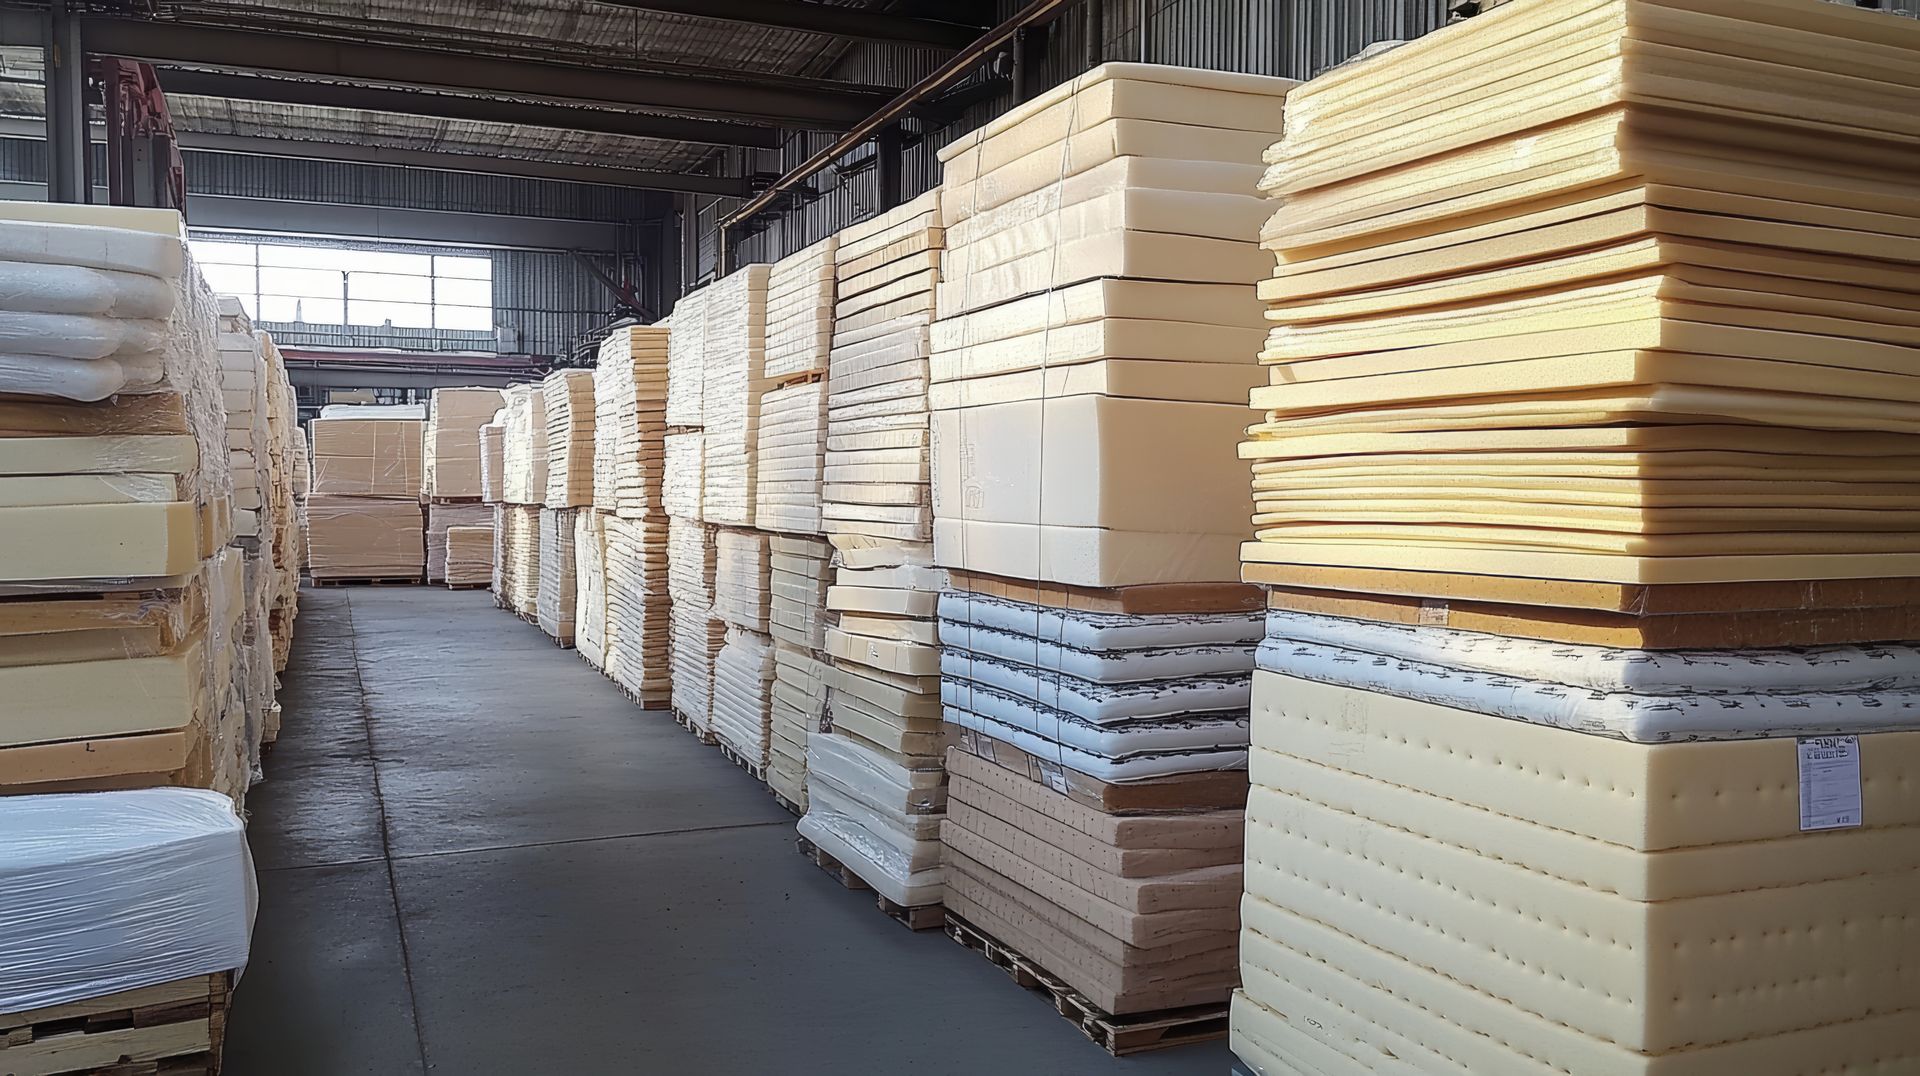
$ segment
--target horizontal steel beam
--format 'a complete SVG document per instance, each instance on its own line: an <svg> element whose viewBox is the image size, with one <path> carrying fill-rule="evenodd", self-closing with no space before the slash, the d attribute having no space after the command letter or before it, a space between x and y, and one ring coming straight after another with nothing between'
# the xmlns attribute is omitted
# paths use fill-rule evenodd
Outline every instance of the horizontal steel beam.
<svg viewBox="0 0 1920 1076"><path fill-rule="evenodd" d="M250 76L203 70L164 68L160 72L161 86L169 94L368 111L423 117L497 123L712 145L777 148L781 140L780 132L773 127L584 107L574 104L512 100L306 80Z"/></svg>
<svg viewBox="0 0 1920 1076"><path fill-rule="evenodd" d="M859 41L957 50L972 42L986 27L850 7L836 7L796 0L599 0L620 7L813 33Z"/></svg>
<svg viewBox="0 0 1920 1076"><path fill-rule="evenodd" d="M605 252L632 246L621 242L623 226L616 223L478 213L350 205L189 193L186 219L192 229L342 238L368 238L417 243L559 251L574 249Z"/></svg>
<svg viewBox="0 0 1920 1076"><path fill-rule="evenodd" d="M886 92L847 84L844 88L820 80L718 77L710 75L634 71L289 34L229 29L198 24L113 17L89 17L81 21L88 51L164 64L303 76L374 86L547 97L560 88L567 99L693 115L721 116L835 130L853 123L886 101Z"/></svg>
<svg viewBox="0 0 1920 1076"><path fill-rule="evenodd" d="M349 366L307 367L289 365L286 372L291 385L318 388L365 389L428 389L472 386L487 387L504 387L529 378L501 373L464 372L459 370L431 371L420 369L389 369Z"/></svg>

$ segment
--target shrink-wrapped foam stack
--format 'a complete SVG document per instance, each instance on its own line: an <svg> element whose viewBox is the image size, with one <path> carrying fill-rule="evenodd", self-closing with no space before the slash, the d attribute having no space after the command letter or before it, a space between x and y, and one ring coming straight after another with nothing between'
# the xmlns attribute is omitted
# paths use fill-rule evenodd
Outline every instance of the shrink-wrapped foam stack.
<svg viewBox="0 0 1920 1076"><path fill-rule="evenodd" d="M423 461L426 495L430 501L470 502L482 497L482 455L481 428L495 417L505 402L499 389L479 387L433 389L425 431Z"/></svg>
<svg viewBox="0 0 1920 1076"><path fill-rule="evenodd" d="M548 487L549 451L545 393L542 385L517 385L505 390L502 449L504 478L502 500L509 504L539 506L544 504Z"/></svg>
<svg viewBox="0 0 1920 1076"><path fill-rule="evenodd" d="M673 709L692 730L704 736L710 733L713 695L713 662L725 640L725 624L714 616L714 593L716 560L715 529L693 520L672 516L668 522L668 584L670 604L672 676L671 681Z"/></svg>
<svg viewBox="0 0 1920 1076"><path fill-rule="evenodd" d="M258 348L238 330L223 340L215 298L186 256L180 217L175 212L7 203L0 207L0 276L6 279L5 354L0 361L0 657L0 795L177 785L212 789L241 804L263 729L259 684L271 681L257 633L267 546L251 536L234 549L234 475L228 445L241 442L255 493L266 448L256 440L265 373ZM231 437L221 344L244 359L246 374L232 401L245 437ZM2 843L11 850L33 842L23 837ZM28 913L0 918L38 924Z"/></svg>
<svg viewBox="0 0 1920 1076"><path fill-rule="evenodd" d="M706 288L702 404L704 447L701 518L710 523L739 526L754 525L761 399L770 385L764 370L766 341L766 291L770 265L747 265Z"/></svg>
<svg viewBox="0 0 1920 1076"><path fill-rule="evenodd" d="M763 396L759 440L755 518L757 526L766 531L801 534L819 534L821 527L821 485L825 454L827 384L821 379L803 381L770 391Z"/></svg>
<svg viewBox="0 0 1920 1076"><path fill-rule="evenodd" d="M576 585L574 616L575 645L582 658L597 671L604 671L606 664L607 632L606 515L592 509L579 509L573 514Z"/></svg>
<svg viewBox="0 0 1920 1076"><path fill-rule="evenodd" d="M824 663L821 658L827 624L826 593L832 578L832 545L818 538L775 535L770 540L770 598L769 631L774 640L775 681L770 716L770 756L767 780L774 791L803 812L806 807L806 750L810 736L820 731L826 714Z"/></svg>
<svg viewBox="0 0 1920 1076"><path fill-rule="evenodd" d="M767 345L764 371L767 377L779 382L826 372L834 327L833 322L838 236L829 236L773 264L769 275L767 293Z"/></svg>
<svg viewBox="0 0 1920 1076"><path fill-rule="evenodd" d="M485 526L459 525L451 526L446 533L446 547L445 580L448 586L462 588L491 586L494 574L495 532L492 517L498 506L486 506L489 523Z"/></svg>
<svg viewBox="0 0 1920 1076"><path fill-rule="evenodd" d="M547 375L542 385L547 454L546 484L543 502L548 509L575 508L592 504L594 491L595 404L594 397L594 372L589 370L559 370Z"/></svg>
<svg viewBox="0 0 1920 1076"><path fill-rule="evenodd" d="M309 575L316 579L392 579L422 576L425 565L424 518L421 505L423 445L419 408L368 406L335 416L324 414L309 423L312 483L306 506Z"/></svg>
<svg viewBox="0 0 1920 1076"><path fill-rule="evenodd" d="M667 325L617 327L602 345L595 373L596 440L595 507L602 515L606 623L601 668L636 700L650 706L665 705L670 694L669 607L666 555L667 527L664 479L668 469L665 410L669 379L670 329ZM697 460L692 479L698 489Z"/></svg>
<svg viewBox="0 0 1920 1076"><path fill-rule="evenodd" d="M540 509L537 518L538 565L535 600L536 620L541 629L563 647L571 647L575 642L578 587L575 540L575 521L578 509Z"/></svg>
<svg viewBox="0 0 1920 1076"><path fill-rule="evenodd" d="M1800 1073L1910 1068L1920 1056L1909 779L1920 738L1911 717L1919 533L1907 517L1920 341L1910 314L1920 283L1915 101L1920 99L1920 24L1817 2L1518 1L1312 82L1290 99L1286 136L1267 153L1274 275L1259 289L1273 324L1248 441L1256 502L1245 577L1273 587L1254 694L1241 990L1233 1005L1233 1048L1266 1070L1461 1072Z"/></svg>
<svg viewBox="0 0 1920 1076"><path fill-rule="evenodd" d="M479 431L481 450L481 499L488 503L501 503L504 497L504 479L505 457L504 445L505 429L504 413L496 412L495 418L481 427Z"/></svg>
<svg viewBox="0 0 1920 1076"><path fill-rule="evenodd" d="M450 502L434 502L425 506L427 523L425 532L427 580L431 583L453 583L447 574L450 560L449 531L455 527L491 529L494 522L495 506L477 502L458 503Z"/></svg>
<svg viewBox="0 0 1920 1076"><path fill-rule="evenodd" d="M1237 583L1237 539L1251 508L1244 489L1217 469L1245 428L1240 396L1257 380L1262 321L1248 294L1264 270L1256 235L1266 212L1247 155L1279 132L1287 80L1168 67L1109 63L1051 91L947 147L942 205L946 243L931 359L934 561L955 574L939 605L941 696L953 767L943 831L948 911L1066 981L1101 1011L1119 1016L1200 1007L1217 1020L1238 980L1237 952L1252 669L1262 630L1257 591Z"/></svg>
<svg viewBox="0 0 1920 1076"><path fill-rule="evenodd" d="M496 522L496 598L499 604L529 622L537 621L541 582L541 516L546 510L530 505L502 504Z"/></svg>
<svg viewBox="0 0 1920 1076"><path fill-rule="evenodd" d="M768 633L770 609L770 540L765 532L734 528L719 528L716 539L714 616L727 625L726 644L716 661L713 712L713 729L722 742L755 767L765 768L769 749L771 686L774 674L773 645Z"/></svg>

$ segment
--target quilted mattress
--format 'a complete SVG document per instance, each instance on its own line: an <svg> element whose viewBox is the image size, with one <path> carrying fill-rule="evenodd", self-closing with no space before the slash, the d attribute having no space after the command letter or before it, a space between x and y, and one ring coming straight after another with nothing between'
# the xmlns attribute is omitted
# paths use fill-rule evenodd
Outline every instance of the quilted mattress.
<svg viewBox="0 0 1920 1076"><path fill-rule="evenodd" d="M1236 1004L1236 1033L1254 1052L1306 1071L1342 1056L1359 1071L1769 1073L1908 1068L1920 1061L1920 987L1908 973L1916 958L1915 903L1920 894L1920 787L1905 779L1920 751L1920 733L1876 733L1859 737L1859 826L1805 832L1797 742L1787 738L1636 745L1263 671L1257 672L1242 951L1247 995Z"/></svg>

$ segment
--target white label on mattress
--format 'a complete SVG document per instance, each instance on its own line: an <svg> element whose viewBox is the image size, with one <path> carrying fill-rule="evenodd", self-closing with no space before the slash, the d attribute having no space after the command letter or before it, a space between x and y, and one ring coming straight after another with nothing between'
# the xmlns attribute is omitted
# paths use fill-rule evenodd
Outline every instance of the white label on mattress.
<svg viewBox="0 0 1920 1076"><path fill-rule="evenodd" d="M1857 828L1862 825L1862 793L1859 740L1857 736L1801 737L1798 741L1798 760L1800 791L1800 829L1806 831Z"/></svg>
<svg viewBox="0 0 1920 1076"><path fill-rule="evenodd" d="M1046 786L1056 792L1064 795L1067 791L1067 784L1064 768L1056 763L1038 759L1040 773L1043 781Z"/></svg>
<svg viewBox="0 0 1920 1076"><path fill-rule="evenodd" d="M1450 610L1448 602L1431 600L1424 600L1419 609L1417 619L1418 623L1422 625L1447 626L1450 619Z"/></svg>

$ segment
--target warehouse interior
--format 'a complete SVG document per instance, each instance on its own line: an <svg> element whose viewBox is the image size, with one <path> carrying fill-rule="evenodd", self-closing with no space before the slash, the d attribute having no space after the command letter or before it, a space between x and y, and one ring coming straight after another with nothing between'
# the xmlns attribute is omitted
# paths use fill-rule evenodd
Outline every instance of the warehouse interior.
<svg viewBox="0 0 1920 1076"><path fill-rule="evenodd" d="M1720 1074L1920 1073L1920 477L1920 109L1920 0L0 0L0 699L0 921L0 1073L117 1076L699 1072Z"/></svg>

